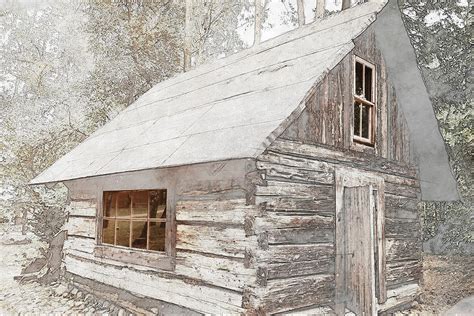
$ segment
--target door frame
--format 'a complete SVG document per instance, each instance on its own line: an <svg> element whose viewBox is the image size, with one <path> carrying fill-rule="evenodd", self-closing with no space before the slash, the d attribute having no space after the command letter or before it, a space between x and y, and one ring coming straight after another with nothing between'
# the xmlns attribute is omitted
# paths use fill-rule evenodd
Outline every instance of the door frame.
<svg viewBox="0 0 474 316"><path fill-rule="evenodd" d="M343 251L339 250L344 247L344 243L345 233L343 227L344 187L370 186L372 192L377 189L377 195L374 200L371 193L371 213L370 217L371 225L371 254L377 249L377 258L371 255L371 262L373 274L372 287L372 307L373 315L377 315L378 305L386 301L385 268L385 236L384 232L385 214L385 205L384 196L385 186L383 177L375 173L363 170L347 167L336 167L335 174L336 208L336 235L335 250L336 254L335 263L335 309L336 315L345 315L345 297L344 293L345 289L344 278L344 268ZM373 203L375 203L377 210L374 215L374 210ZM375 288L376 282L379 287Z"/></svg>

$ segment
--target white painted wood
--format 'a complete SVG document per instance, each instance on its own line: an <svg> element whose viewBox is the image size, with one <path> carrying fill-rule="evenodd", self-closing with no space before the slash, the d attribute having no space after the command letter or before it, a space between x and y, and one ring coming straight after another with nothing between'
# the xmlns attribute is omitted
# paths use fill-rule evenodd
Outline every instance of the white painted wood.
<svg viewBox="0 0 474 316"><path fill-rule="evenodd" d="M419 284L409 284L387 291L387 299L385 303L377 306L379 311L385 311L398 305L408 303L414 300L419 293L420 289Z"/></svg>
<svg viewBox="0 0 474 316"><path fill-rule="evenodd" d="M129 291L133 293L165 301L205 313L220 314L238 314L243 313L242 302L242 294L237 292L201 285L197 285L178 279L170 279L161 277L157 274L145 274L138 271L119 266L105 265L88 261L84 261L70 255L66 255L65 260L65 265L68 272Z"/></svg>
<svg viewBox="0 0 474 316"><path fill-rule="evenodd" d="M87 253L92 255L96 246L96 241L93 239L85 238L81 238L72 236L68 236L64 243L64 248L63 248L66 253L70 251L74 251L74 250Z"/></svg>
<svg viewBox="0 0 474 316"><path fill-rule="evenodd" d="M68 235L77 235L92 238L96 238L96 218L76 217L70 217L67 222L64 229L68 231Z"/></svg>
<svg viewBox="0 0 474 316"><path fill-rule="evenodd" d="M236 199L234 200L230 200L220 201L216 200L208 201L178 201L176 207L176 220L181 221L202 221L226 224L244 224L245 215L255 209L255 206L251 205L246 206L246 199Z"/></svg>
<svg viewBox="0 0 474 316"><path fill-rule="evenodd" d="M92 201L71 201L69 205L66 208L66 210L70 216L92 216L90 217L96 216L96 210L97 212L96 204L95 202L91 200Z"/></svg>
<svg viewBox="0 0 474 316"><path fill-rule="evenodd" d="M179 252L175 272L175 273L199 280L204 280L209 283L225 288L241 291L250 284L255 283L256 275L255 269L245 268L245 265L243 261L237 261L229 259L209 256L203 254Z"/></svg>
<svg viewBox="0 0 474 316"><path fill-rule="evenodd" d="M247 237L243 228L233 228L185 225L178 225L177 230L177 240L176 249L184 249L233 257L241 258L245 258L245 253L246 249L255 249L257 246L257 241L256 236L249 236Z"/></svg>

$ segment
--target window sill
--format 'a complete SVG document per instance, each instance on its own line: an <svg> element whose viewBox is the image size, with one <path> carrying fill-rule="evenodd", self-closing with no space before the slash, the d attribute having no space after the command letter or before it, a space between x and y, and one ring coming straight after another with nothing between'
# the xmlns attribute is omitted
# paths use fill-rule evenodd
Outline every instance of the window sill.
<svg viewBox="0 0 474 316"><path fill-rule="evenodd" d="M353 139L350 148L352 150L369 154L375 154L375 145L371 143L367 142L359 141L358 139L354 138Z"/></svg>
<svg viewBox="0 0 474 316"><path fill-rule="evenodd" d="M133 264L162 270L173 271L175 267L175 259L163 252L163 253L150 252L145 250L143 251L135 249L128 249L114 246L104 245L97 245L94 250L94 256L100 258L113 260L119 262Z"/></svg>

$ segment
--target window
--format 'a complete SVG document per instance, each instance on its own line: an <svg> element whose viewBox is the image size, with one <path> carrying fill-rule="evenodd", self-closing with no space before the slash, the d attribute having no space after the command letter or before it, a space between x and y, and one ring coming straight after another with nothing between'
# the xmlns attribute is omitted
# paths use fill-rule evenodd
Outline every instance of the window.
<svg viewBox="0 0 474 316"><path fill-rule="evenodd" d="M167 190L148 190L146 191L126 191L104 192L103 199L102 238L102 244L106 244L131 248L163 252L165 251L166 232L167 218L166 214L167 210Z"/></svg>
<svg viewBox="0 0 474 316"><path fill-rule="evenodd" d="M360 143L368 145L373 145L375 136L375 74L375 67L372 65L356 57L355 65L354 92L353 131L354 141Z"/></svg>

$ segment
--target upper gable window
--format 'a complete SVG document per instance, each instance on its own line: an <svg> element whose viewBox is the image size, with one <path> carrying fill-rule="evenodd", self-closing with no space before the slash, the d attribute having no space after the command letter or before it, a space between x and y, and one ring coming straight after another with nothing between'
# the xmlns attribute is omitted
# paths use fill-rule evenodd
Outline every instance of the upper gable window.
<svg viewBox="0 0 474 316"><path fill-rule="evenodd" d="M124 191L104 192L103 201L103 212L101 240L103 244L161 252L165 251L167 217L167 190L148 190L146 191Z"/></svg>
<svg viewBox="0 0 474 316"><path fill-rule="evenodd" d="M355 60L354 93L353 138L355 142L373 146L375 137L375 66L357 57Z"/></svg>

